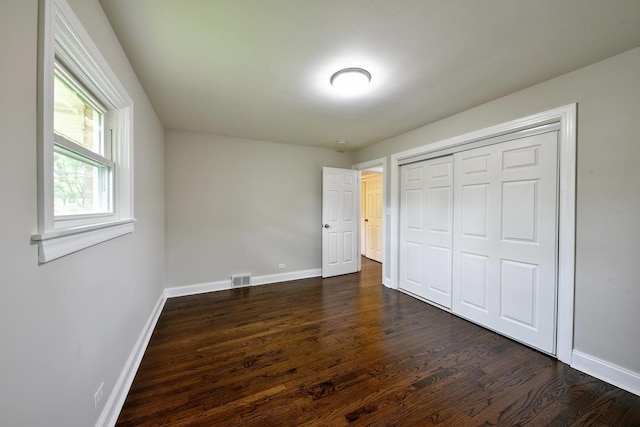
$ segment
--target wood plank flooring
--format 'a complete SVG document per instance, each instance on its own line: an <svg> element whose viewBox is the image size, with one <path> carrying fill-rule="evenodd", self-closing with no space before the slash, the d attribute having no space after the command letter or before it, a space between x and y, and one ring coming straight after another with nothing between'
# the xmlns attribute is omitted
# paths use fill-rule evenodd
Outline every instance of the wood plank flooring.
<svg viewBox="0 0 640 427"><path fill-rule="evenodd" d="M323 280L318 278L169 299L162 313L118 421L117 426L531 426L640 426L640 397L634 395L575 370L543 354L382 285L380 264L363 258L363 272Z"/></svg>

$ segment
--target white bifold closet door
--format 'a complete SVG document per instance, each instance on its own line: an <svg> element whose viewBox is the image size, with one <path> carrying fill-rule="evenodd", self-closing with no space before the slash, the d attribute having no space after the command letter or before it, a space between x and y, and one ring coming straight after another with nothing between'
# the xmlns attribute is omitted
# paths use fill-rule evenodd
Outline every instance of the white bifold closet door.
<svg viewBox="0 0 640 427"><path fill-rule="evenodd" d="M557 130L457 152L449 155L400 166L400 237L399 280L400 288L419 297L450 309L453 313L548 353L555 354L557 267Z"/></svg>
<svg viewBox="0 0 640 427"><path fill-rule="evenodd" d="M451 309L452 242L453 202L453 156L446 156L412 164L401 166L401 189L400 248L400 287L413 294Z"/></svg>
<svg viewBox="0 0 640 427"><path fill-rule="evenodd" d="M556 308L557 211L557 132L550 132L498 144L456 153L454 157L454 207L453 268L453 312L546 352L555 354Z"/></svg>

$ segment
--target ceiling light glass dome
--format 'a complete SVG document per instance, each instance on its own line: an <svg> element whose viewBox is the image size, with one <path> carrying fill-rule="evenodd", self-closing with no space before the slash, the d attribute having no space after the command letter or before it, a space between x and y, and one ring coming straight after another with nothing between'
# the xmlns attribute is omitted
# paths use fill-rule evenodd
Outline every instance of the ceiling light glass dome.
<svg viewBox="0 0 640 427"><path fill-rule="evenodd" d="M349 95L354 95L362 93L367 89L371 80L371 75L367 70L360 68L346 68L336 72L331 76L330 81L331 85L342 94Z"/></svg>

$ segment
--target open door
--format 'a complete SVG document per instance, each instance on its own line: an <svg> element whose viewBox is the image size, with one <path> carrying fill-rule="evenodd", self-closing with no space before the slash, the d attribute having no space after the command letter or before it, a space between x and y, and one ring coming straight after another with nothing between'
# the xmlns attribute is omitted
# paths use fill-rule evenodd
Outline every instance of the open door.
<svg viewBox="0 0 640 427"><path fill-rule="evenodd" d="M355 170L323 167L322 204L322 278L357 272L359 268L358 246L359 242L358 238L359 218L358 209L360 201L359 192L359 172Z"/></svg>

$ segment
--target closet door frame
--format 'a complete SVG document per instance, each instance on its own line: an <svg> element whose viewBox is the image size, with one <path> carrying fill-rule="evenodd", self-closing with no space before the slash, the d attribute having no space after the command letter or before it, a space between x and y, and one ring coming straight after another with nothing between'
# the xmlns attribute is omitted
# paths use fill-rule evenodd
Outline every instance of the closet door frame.
<svg viewBox="0 0 640 427"><path fill-rule="evenodd" d="M558 132L559 180L558 221L559 232L558 239L558 277L556 351L556 356L560 361L572 365L575 273L575 225L576 171L576 103L555 109L426 145L391 155L390 165L390 214L389 275L391 280L385 285L398 290L399 280L399 226L400 212L399 193L400 189L399 170L400 165L471 148L480 141L553 123L558 123L560 127Z"/></svg>

